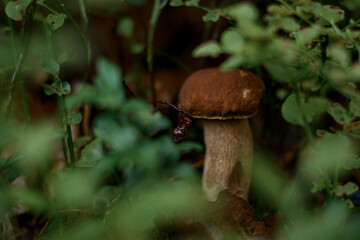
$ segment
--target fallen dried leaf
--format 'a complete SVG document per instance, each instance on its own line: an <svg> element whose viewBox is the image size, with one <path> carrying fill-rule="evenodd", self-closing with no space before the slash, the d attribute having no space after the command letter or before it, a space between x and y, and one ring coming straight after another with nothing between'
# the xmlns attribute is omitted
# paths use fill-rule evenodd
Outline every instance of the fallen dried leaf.
<svg viewBox="0 0 360 240"><path fill-rule="evenodd" d="M185 137L192 122L190 118L185 114L181 112L179 112L178 119L178 124L176 128L174 130L174 141L177 143L182 141Z"/></svg>

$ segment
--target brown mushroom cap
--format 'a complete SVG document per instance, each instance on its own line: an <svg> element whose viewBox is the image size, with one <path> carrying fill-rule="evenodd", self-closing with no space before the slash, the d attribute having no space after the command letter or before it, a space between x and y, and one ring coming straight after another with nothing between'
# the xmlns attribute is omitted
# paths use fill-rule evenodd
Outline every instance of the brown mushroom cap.
<svg viewBox="0 0 360 240"><path fill-rule="evenodd" d="M265 87L261 79L249 71L238 69L224 72L217 68L208 68L196 72L188 77L181 88L179 95L179 104L182 110L189 115L195 118L216 119L241 119L248 118L256 114L261 97Z"/></svg>

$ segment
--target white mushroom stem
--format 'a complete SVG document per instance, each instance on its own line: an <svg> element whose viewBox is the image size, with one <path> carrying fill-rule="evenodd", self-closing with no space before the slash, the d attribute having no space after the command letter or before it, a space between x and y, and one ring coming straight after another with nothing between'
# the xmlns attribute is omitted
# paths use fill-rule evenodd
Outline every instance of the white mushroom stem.
<svg viewBox="0 0 360 240"><path fill-rule="evenodd" d="M224 190L227 190L234 195L247 200L248 193L251 177L251 170L253 154L253 142L252 133L247 119L234 119L232 120L204 120L204 136L206 149L203 178L203 189L206 196L210 201L215 201L219 193Z"/></svg>

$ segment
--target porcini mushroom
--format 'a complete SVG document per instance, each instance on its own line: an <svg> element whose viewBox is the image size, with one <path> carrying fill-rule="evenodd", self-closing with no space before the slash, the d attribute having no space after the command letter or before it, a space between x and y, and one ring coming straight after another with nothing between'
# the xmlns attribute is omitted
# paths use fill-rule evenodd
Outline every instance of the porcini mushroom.
<svg viewBox="0 0 360 240"><path fill-rule="evenodd" d="M261 79L249 71L238 69L224 72L217 68L210 68L197 71L188 77L181 88L179 95L179 105L184 112L194 118L199 118L204 119L204 138L206 150L205 155L204 169L202 182L205 195L210 201L215 201L220 191L226 190L236 196L247 199L251 176L251 171L253 152L253 139L251 130L248 121L249 118L256 114L261 97L265 87Z"/></svg>

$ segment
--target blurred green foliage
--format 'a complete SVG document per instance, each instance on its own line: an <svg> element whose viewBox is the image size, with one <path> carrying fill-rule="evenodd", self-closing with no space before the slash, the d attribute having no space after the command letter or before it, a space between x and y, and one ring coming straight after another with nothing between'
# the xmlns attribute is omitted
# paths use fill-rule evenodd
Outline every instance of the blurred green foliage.
<svg viewBox="0 0 360 240"><path fill-rule="evenodd" d="M103 236L107 239L117 239L121 237L132 240L135 235L146 237L155 226L154 219L160 215L169 218L177 216L180 212L183 216L197 208L198 196L201 191L198 185L199 180L191 165L177 162L180 153L199 146L189 142L175 145L170 135L152 137L155 133L170 126L170 122L159 113L153 113L150 105L142 99L135 98L126 100L125 93L120 84L120 70L115 64L106 59L99 59L98 64L98 73L93 85L84 85L81 91L67 98L70 107L82 103L91 103L99 107L103 112L94 120L94 138L82 151L76 170L66 169L51 173L50 159L52 150L49 146L61 137L53 128L45 125L21 129L2 121L0 139L3 144L16 143L18 154L1 161L1 186L2 198L5 202L1 204L1 218L14 207L19 204L32 211L51 214L62 222L62 228L57 221L51 221L48 231L44 231L43 236L47 239L59 239L67 236L72 239L84 238L99 239ZM8 185L21 175L41 177L46 183L46 192L39 189L32 189L25 186L12 186ZM70 220L64 221L62 214L74 214ZM72 222L79 218L83 220L74 226ZM172 176L179 179L171 182Z"/></svg>
<svg viewBox="0 0 360 240"><path fill-rule="evenodd" d="M94 8L121 8L125 2L140 6L147 1L84 1L80 10L85 26L83 30L74 20L67 7L62 1L36 1L41 10L36 12L34 21L41 22L42 46L35 47L23 69L15 67L25 38L20 44L14 37L24 37L28 27L26 11L32 0L3 1L1 6L8 19L8 24L1 24L0 51L1 114L0 119L0 222L0 238L15 239L10 217L23 211L38 216L46 216L47 222L35 236L40 239L156 239L158 221L170 222L177 218L192 220L205 214L202 209L200 181L197 173L189 164L179 161L180 155L195 149L202 151L202 145L187 141L176 145L168 132L171 127L170 120L152 109L151 105L141 98L127 97L122 82L126 76L116 64L105 58L96 59L96 75L90 84L87 78L74 90L69 83L61 79L62 65L68 61L69 49L63 52L54 46L54 35L69 21L78 34L86 55L83 60L89 69L91 50L87 33L91 2ZM359 239L358 210L347 198L359 190L357 184L351 181L341 182L351 171L360 167L356 141L360 136L360 98L357 88L360 75L360 30L360 20L356 19L360 1L336 1L336 5L329 5L324 1L288 0L266 1L266 9L259 9L250 1L236 1L230 6L214 8L203 7L198 0L159 1L160 7L190 7L204 10L202 21L214 24L222 19L229 23L218 38L205 41L192 51L194 57L226 57L220 67L225 70L241 67L254 70L260 75L266 73L278 92L267 93L281 100L281 115L288 123L302 127L308 139L303 144L293 175L288 176L273 163L275 156L263 149L257 149L255 156L252 190L267 205L280 211L282 217L275 238L282 239ZM9 79L19 71L33 67L37 64L43 71L51 75L52 81L43 84L45 95L56 96L59 113L59 124L35 123L26 126L14 120L10 122L3 114L10 89L14 87ZM133 19L127 16L118 18L116 30L119 35L130 39L130 53L137 57L144 52L145 46L134 38L136 28ZM71 127L82 122L84 118L78 109L85 104L93 105L97 112L92 127L93 136L82 136L72 142ZM63 157L68 166L60 169L54 168L61 142ZM318 121L324 118L331 122L331 126L319 125ZM74 148L82 148L76 163ZM62 36L65 48L72 39ZM23 24L19 32L14 31L14 24ZM324 197L314 204L314 196ZM19 76L16 82L23 82Z"/></svg>

